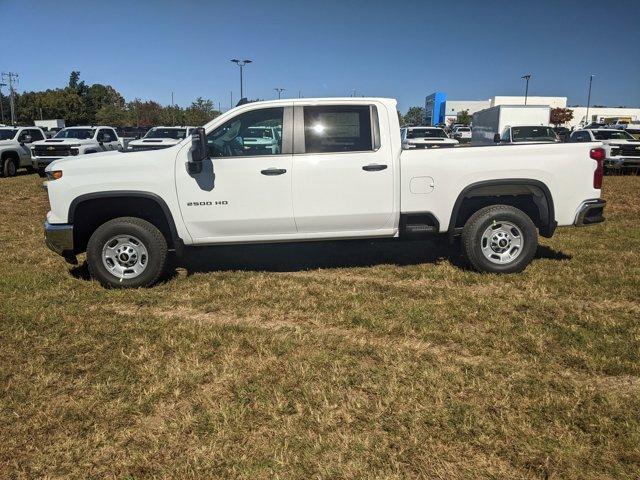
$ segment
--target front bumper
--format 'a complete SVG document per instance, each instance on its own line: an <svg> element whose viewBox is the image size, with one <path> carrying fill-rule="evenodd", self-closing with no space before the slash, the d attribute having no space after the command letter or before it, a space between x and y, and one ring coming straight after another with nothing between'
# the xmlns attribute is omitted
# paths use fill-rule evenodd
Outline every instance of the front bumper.
<svg viewBox="0 0 640 480"><path fill-rule="evenodd" d="M605 218L603 214L606 201L601 199L593 199L582 202L575 219L574 224L576 226L586 226L604 222Z"/></svg>
<svg viewBox="0 0 640 480"><path fill-rule="evenodd" d="M49 249L62 256L71 263L75 263L74 245L73 238L73 224L51 224L45 220L44 228L45 234L45 243Z"/></svg>
<svg viewBox="0 0 640 480"><path fill-rule="evenodd" d="M32 165L34 169L44 168L54 161L63 158L68 158L66 157L61 156L59 157L36 157L32 159Z"/></svg>

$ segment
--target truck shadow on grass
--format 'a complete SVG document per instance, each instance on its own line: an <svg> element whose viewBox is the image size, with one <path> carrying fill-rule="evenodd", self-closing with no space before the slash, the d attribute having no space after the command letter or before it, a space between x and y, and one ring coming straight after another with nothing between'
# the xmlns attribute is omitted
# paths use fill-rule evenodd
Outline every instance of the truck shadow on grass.
<svg viewBox="0 0 640 480"><path fill-rule="evenodd" d="M164 279L166 281L176 276L176 268L181 267L187 271L187 275L218 271L250 271L291 272L318 269L367 267L382 265L406 266L422 264L436 264L442 261L448 261L453 265L464 270L470 269L461 254L459 243L451 244L445 241L351 240L353 241L312 242L201 247L188 249L183 258L170 257L170 264ZM542 245L537 250L536 259L569 260L570 256ZM85 261L82 265L72 268L71 272L74 277L86 280L90 278Z"/></svg>

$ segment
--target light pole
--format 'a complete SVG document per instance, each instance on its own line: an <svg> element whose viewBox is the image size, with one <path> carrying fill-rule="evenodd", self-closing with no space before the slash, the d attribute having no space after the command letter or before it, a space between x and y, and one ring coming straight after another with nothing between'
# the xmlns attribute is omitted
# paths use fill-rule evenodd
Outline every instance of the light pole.
<svg viewBox="0 0 640 480"><path fill-rule="evenodd" d="M281 93L286 89L277 87L273 89L278 92L278 99L281 99Z"/></svg>
<svg viewBox="0 0 640 480"><path fill-rule="evenodd" d="M529 81L531 77L531 74L528 74L521 77L521 79L526 79L525 96L524 104L526 107L527 103L528 93L528 89Z"/></svg>
<svg viewBox="0 0 640 480"><path fill-rule="evenodd" d="M586 113L586 117L585 121L587 126L590 122L589 118L590 100L592 87L592 83L593 77L596 75L592 74L590 76L589 82L588 95L587 108Z"/></svg>
<svg viewBox="0 0 640 480"><path fill-rule="evenodd" d="M243 67L248 64L253 62L252 61L247 59L243 60L233 59L231 61L240 67L240 100L244 99L243 92Z"/></svg>

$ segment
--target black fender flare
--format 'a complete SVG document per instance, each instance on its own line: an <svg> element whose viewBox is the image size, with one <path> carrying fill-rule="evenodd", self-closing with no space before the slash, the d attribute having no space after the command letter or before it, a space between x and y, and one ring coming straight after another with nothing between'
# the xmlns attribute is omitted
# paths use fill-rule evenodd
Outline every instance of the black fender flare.
<svg viewBox="0 0 640 480"><path fill-rule="evenodd" d="M547 185L539 180L523 178L511 178L503 179L487 180L473 183L465 187L458 196L454 204L449 223L448 232L452 236L456 230L456 221L462 204L465 198L474 190L487 189L494 195L500 195L501 187L505 188L503 194L509 194L509 187L519 186L532 187L541 191L546 201L546 206L538 204L542 224L539 228L542 236L548 237L552 236L557 226L555 219L555 213L553 199L552 195Z"/></svg>

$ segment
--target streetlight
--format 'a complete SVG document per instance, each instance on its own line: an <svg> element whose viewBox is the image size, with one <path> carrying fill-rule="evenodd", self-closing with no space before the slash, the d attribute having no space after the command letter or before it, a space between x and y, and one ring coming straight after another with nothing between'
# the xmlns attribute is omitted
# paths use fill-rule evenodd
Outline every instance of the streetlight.
<svg viewBox="0 0 640 480"><path fill-rule="evenodd" d="M252 61L247 59L243 60L233 59L231 61L240 67L240 97L241 101L244 98L243 93L243 67L247 64L252 63Z"/></svg>
<svg viewBox="0 0 640 480"><path fill-rule="evenodd" d="M527 105L528 89L529 81L531 77L531 74L528 74L521 77L521 79L526 79L525 96L524 104L525 106Z"/></svg>
<svg viewBox="0 0 640 480"><path fill-rule="evenodd" d="M281 93L286 89L282 88L277 88L279 87L273 89L278 92L278 99L281 99Z"/></svg>
<svg viewBox="0 0 640 480"><path fill-rule="evenodd" d="M590 99L591 95L592 83L593 77L596 75L592 74L590 76L589 82L588 97L586 114L586 118L585 120L587 125L590 123L589 118Z"/></svg>

